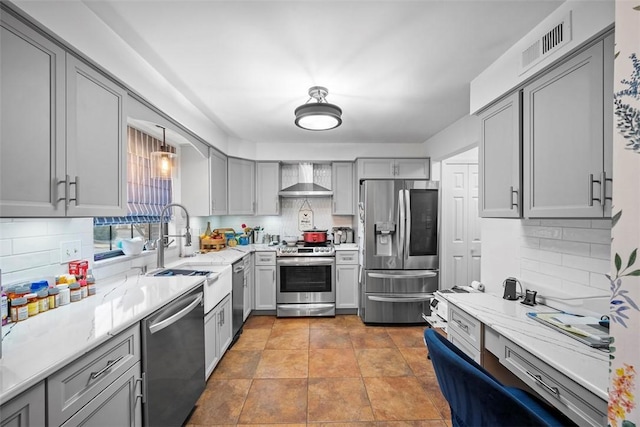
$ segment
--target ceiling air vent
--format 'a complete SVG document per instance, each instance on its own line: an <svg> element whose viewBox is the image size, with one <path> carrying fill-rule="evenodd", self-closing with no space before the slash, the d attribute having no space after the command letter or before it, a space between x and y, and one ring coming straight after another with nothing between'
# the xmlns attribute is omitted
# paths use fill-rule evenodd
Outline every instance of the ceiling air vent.
<svg viewBox="0 0 640 427"><path fill-rule="evenodd" d="M571 11L560 22L541 36L537 37L521 54L519 76L525 73L531 68L545 59L549 55L557 50L571 40Z"/></svg>

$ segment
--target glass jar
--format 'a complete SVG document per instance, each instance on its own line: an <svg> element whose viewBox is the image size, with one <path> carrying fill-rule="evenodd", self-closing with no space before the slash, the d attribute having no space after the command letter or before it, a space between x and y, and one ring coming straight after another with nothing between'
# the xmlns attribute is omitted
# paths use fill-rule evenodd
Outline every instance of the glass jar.
<svg viewBox="0 0 640 427"><path fill-rule="evenodd" d="M38 313L39 315L39 310L38 297L36 293L29 293L25 295L25 296L27 300L28 312L28 317L32 317L37 315Z"/></svg>
<svg viewBox="0 0 640 427"><path fill-rule="evenodd" d="M77 281L80 285L81 293L81 298L85 299L84 298L88 297L88 291L87 282L85 279L81 279Z"/></svg>
<svg viewBox="0 0 640 427"><path fill-rule="evenodd" d="M41 289L37 292L38 304L39 311L40 313L45 312L49 310L49 306L48 289L44 288L45 289Z"/></svg>
<svg viewBox="0 0 640 427"><path fill-rule="evenodd" d="M59 284L56 286L59 290L59 306L63 306L69 304L70 302L70 292L69 285L67 284Z"/></svg>
<svg viewBox="0 0 640 427"><path fill-rule="evenodd" d="M59 288L54 286L55 287L48 288L49 309L53 309L57 308L60 304L60 290Z"/></svg>
<svg viewBox="0 0 640 427"><path fill-rule="evenodd" d="M27 298L23 296L24 297L18 297L11 300L11 304L10 308L11 318L12 322L16 322L26 320L28 317L28 303Z"/></svg>
<svg viewBox="0 0 640 427"><path fill-rule="evenodd" d="M81 300L82 298L82 293L80 284L76 282L69 284L70 300L70 302L76 302Z"/></svg>
<svg viewBox="0 0 640 427"><path fill-rule="evenodd" d="M88 294L89 296L94 295L96 294L97 288L96 290L95 278L90 274L89 273L86 280L87 284Z"/></svg>

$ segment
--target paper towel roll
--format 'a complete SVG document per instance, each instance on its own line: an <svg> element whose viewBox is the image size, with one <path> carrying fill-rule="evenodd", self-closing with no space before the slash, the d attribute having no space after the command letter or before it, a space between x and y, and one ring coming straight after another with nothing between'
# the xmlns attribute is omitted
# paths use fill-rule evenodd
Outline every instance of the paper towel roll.
<svg viewBox="0 0 640 427"><path fill-rule="evenodd" d="M483 293L485 288L483 284L478 281L472 281L471 286L472 288L477 290Z"/></svg>

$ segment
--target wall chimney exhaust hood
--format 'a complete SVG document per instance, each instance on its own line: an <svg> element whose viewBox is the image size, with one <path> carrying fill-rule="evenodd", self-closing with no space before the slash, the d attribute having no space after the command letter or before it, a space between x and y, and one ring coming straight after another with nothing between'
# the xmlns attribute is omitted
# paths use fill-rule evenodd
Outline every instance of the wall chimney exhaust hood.
<svg viewBox="0 0 640 427"><path fill-rule="evenodd" d="M313 182L313 163L300 163L298 166L298 183L284 189L279 192L279 196L284 197L329 197L333 195L332 191Z"/></svg>

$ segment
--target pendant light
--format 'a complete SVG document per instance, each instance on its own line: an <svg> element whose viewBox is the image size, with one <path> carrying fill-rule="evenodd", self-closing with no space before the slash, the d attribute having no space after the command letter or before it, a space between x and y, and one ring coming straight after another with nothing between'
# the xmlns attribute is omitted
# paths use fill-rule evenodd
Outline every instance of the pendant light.
<svg viewBox="0 0 640 427"><path fill-rule="evenodd" d="M310 97L305 104L300 106L295 109L295 124L299 127L307 130L318 131L334 129L341 125L342 121L341 117L342 113L341 108L336 105L327 102L325 99L329 91L324 87L318 86L314 86L309 89L308 93ZM315 102L308 102L315 98Z"/></svg>
<svg viewBox="0 0 640 427"><path fill-rule="evenodd" d="M169 151L166 145L166 130L163 126L155 125L163 130L163 141L159 151L155 151L151 153L151 177L161 179L170 179L172 176L173 160L176 156L176 154Z"/></svg>

